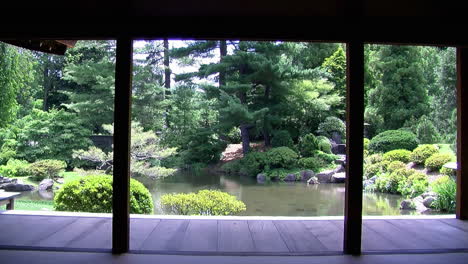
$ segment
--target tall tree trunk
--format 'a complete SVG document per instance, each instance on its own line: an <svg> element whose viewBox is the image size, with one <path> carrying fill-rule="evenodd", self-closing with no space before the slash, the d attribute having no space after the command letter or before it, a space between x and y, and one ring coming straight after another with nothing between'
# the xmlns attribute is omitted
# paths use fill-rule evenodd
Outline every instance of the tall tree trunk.
<svg viewBox="0 0 468 264"><path fill-rule="evenodd" d="M241 134L242 146L242 150L244 155L248 153L250 149L250 145L249 130L250 125L246 124L241 124L240 126Z"/></svg>
<svg viewBox="0 0 468 264"><path fill-rule="evenodd" d="M168 99L166 98L171 94L170 90L171 84L171 72L170 68L169 47L169 41L166 37L163 42L164 50L164 88L165 86L164 93L164 99ZM166 127L169 128L170 126L169 117L168 119L169 114L170 106L168 105L165 111L164 116Z"/></svg>
<svg viewBox="0 0 468 264"><path fill-rule="evenodd" d="M225 40L223 40L219 42L220 48L220 62L222 62L224 57L227 55L227 45ZM221 70L219 73L219 87L227 85L226 84L226 75L224 70Z"/></svg>
<svg viewBox="0 0 468 264"><path fill-rule="evenodd" d="M269 147L271 146L271 142L270 131L268 128L264 127L263 129L264 143L265 147Z"/></svg>

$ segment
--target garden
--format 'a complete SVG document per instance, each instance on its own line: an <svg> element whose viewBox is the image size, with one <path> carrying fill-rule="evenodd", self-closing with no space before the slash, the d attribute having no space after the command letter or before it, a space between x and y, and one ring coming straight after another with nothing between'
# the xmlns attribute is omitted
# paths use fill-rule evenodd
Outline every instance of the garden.
<svg viewBox="0 0 468 264"><path fill-rule="evenodd" d="M131 184L131 213L142 214L313 216L322 215L342 215L344 199L346 132L345 118L346 72L345 45L337 43L310 43L239 41L198 41L156 40L134 42L130 162ZM86 212L111 212L112 203L115 41L80 41L62 57L26 50L0 42L0 191L21 192L22 196L17 200L16 209ZM456 136L455 71L455 52L453 48L404 46L365 45L365 66L364 197L364 214L454 213L455 205Z"/></svg>

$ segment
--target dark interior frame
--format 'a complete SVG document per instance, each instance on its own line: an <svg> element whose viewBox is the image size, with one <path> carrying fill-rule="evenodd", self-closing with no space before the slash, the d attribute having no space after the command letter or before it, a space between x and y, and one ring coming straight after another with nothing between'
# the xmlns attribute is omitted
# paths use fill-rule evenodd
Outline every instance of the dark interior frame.
<svg viewBox="0 0 468 264"><path fill-rule="evenodd" d="M29 25L21 30L11 30L7 27L0 28L0 39L117 39L116 63L114 124L115 128L114 155L114 179L112 245L112 252L117 254L129 252L129 183L130 179L129 162L132 62L133 40L167 37L172 38L197 39L243 39L301 41L315 39L319 42L344 42L347 46L347 139L347 168L344 228L344 254L361 254L363 145L364 81L364 43L387 44L455 46L457 50L457 159L459 166L457 173L457 205L456 218L468 221L468 166L462 166L468 163L468 92L468 43L444 31L439 31L434 34L418 31L408 37L401 33L411 31L412 27L397 28L403 32L396 32L394 28L390 28L386 35L381 33L375 35L365 34L354 23L344 26L350 30L341 35L330 26L317 31L315 35L302 31L288 31L287 27L282 26L276 30L256 31L261 23L243 31L231 31L229 26L222 31L195 28L196 24L179 31L173 27L166 31L155 32L150 26L130 31L129 25L119 29L114 25L108 31L101 24L90 30L83 27L70 25L65 31L54 28L37 28L37 25ZM169 32L181 32L178 36Z"/></svg>

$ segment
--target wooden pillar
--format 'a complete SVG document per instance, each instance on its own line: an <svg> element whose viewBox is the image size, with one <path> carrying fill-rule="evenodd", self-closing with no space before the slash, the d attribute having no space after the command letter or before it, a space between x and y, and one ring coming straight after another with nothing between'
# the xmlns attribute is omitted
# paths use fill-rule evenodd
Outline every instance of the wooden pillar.
<svg viewBox="0 0 468 264"><path fill-rule="evenodd" d="M457 165L457 182L456 205L456 218L464 220L468 220L468 48L457 48Z"/></svg>
<svg viewBox="0 0 468 264"><path fill-rule="evenodd" d="M113 171L113 215L112 238L112 253L117 254L128 252L129 248L129 195L130 173L130 153L131 101L132 65L133 42L131 38L119 38L117 41L116 60L115 79L115 94L114 117L114 157L113 162L114 166Z"/></svg>
<svg viewBox="0 0 468 264"><path fill-rule="evenodd" d="M362 208L363 192L362 184L363 178L363 147L364 115L364 47L362 42L347 42L346 56L347 64L347 91L346 102L347 106L346 133L346 184L344 226L344 253L356 255L361 253Z"/></svg>

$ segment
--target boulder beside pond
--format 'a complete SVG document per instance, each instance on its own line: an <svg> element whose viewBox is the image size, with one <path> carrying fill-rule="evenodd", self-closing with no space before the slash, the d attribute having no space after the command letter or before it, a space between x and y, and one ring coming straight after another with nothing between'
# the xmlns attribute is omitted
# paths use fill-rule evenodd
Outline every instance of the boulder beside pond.
<svg viewBox="0 0 468 264"><path fill-rule="evenodd" d="M287 175L284 179L284 181L288 182L292 182L296 181L296 174L291 173Z"/></svg>
<svg viewBox="0 0 468 264"><path fill-rule="evenodd" d="M45 179L41 181L38 188L40 191L47 190L52 190L53 184L54 186L54 181L51 179Z"/></svg>
<svg viewBox="0 0 468 264"><path fill-rule="evenodd" d="M3 186L3 189L8 192L17 192L30 191L34 190L34 186L32 185L25 184L19 183L10 183Z"/></svg>
<svg viewBox="0 0 468 264"><path fill-rule="evenodd" d="M320 183L329 183L331 182L331 178L334 173L335 175L335 170L325 170L327 171L323 171L315 175Z"/></svg>
<svg viewBox="0 0 468 264"><path fill-rule="evenodd" d="M317 178L318 177L313 176L315 177L310 177L312 178L308 179L307 184L320 184L320 183Z"/></svg>
<svg viewBox="0 0 468 264"><path fill-rule="evenodd" d="M346 177L346 176L345 172L339 172L341 173L336 173L332 175L331 180L332 183L345 183Z"/></svg>
<svg viewBox="0 0 468 264"><path fill-rule="evenodd" d="M259 173L256 178L257 178L257 183L265 183L265 182L267 178L266 174L262 173Z"/></svg>
<svg viewBox="0 0 468 264"><path fill-rule="evenodd" d="M311 178L315 176L315 173L311 170L303 170L305 171L301 171L300 174L301 181L306 182Z"/></svg>

